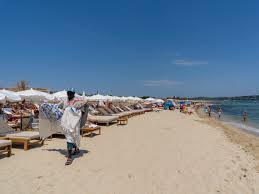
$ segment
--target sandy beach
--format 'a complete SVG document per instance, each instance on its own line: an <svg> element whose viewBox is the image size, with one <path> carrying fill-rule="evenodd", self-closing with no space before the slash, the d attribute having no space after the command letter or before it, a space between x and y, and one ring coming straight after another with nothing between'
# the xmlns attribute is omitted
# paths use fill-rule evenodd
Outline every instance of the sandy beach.
<svg viewBox="0 0 259 194"><path fill-rule="evenodd" d="M259 193L259 175L256 170L258 163L255 155L245 149L243 145L233 141L227 136L223 128L218 125L212 125L196 115L191 116L182 114L176 111L151 112L130 119L128 126L118 126L102 127L102 135L91 138L83 137L81 143L81 155L73 161L72 166L65 166L66 143L64 139L56 138L46 141L44 146L32 148L28 152L18 148L13 148L13 154L11 158L4 157L0 159L0 183L1 193L7 194L12 193L45 193L58 193L125 194L194 194L222 193L231 194L248 194Z"/></svg>

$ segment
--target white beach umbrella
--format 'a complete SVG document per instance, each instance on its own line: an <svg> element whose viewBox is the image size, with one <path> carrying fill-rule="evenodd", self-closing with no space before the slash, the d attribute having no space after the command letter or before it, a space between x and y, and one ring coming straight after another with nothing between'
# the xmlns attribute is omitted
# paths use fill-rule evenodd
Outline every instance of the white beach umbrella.
<svg viewBox="0 0 259 194"><path fill-rule="evenodd" d="M156 99L155 102L156 103L164 103L164 100L160 99Z"/></svg>
<svg viewBox="0 0 259 194"><path fill-rule="evenodd" d="M0 93L0 103L2 103L2 104L6 102L6 100L5 95L4 95Z"/></svg>
<svg viewBox="0 0 259 194"><path fill-rule="evenodd" d="M152 98L149 98L145 99L145 101L152 102L152 103L156 101L156 99Z"/></svg>
<svg viewBox="0 0 259 194"><path fill-rule="evenodd" d="M121 101L120 97L116 96L112 96L112 101Z"/></svg>
<svg viewBox="0 0 259 194"><path fill-rule="evenodd" d="M102 100L100 101L106 101L107 100L107 96L101 95L102 94L98 94L88 97L89 100L98 101Z"/></svg>
<svg viewBox="0 0 259 194"><path fill-rule="evenodd" d="M0 89L0 94L4 95L6 100L6 101L13 102L18 102L22 100L20 96L15 92L3 89L1 91Z"/></svg>
<svg viewBox="0 0 259 194"><path fill-rule="evenodd" d="M32 89L28 90L26 90L18 92L16 93L23 99L33 101L37 101L50 100L54 100L54 99L53 95L47 93Z"/></svg>
<svg viewBox="0 0 259 194"><path fill-rule="evenodd" d="M116 96L107 96L108 100L111 101L115 102L116 101L121 101L120 97Z"/></svg>
<svg viewBox="0 0 259 194"><path fill-rule="evenodd" d="M124 102L124 101L128 100L126 99L128 98L123 96L118 98L120 98L120 101Z"/></svg>
<svg viewBox="0 0 259 194"><path fill-rule="evenodd" d="M52 94L55 99L59 100L63 100L63 101L67 99L67 91L65 90L57 92L53 94ZM81 99L83 99L83 97L77 94L75 94L75 97Z"/></svg>
<svg viewBox="0 0 259 194"><path fill-rule="evenodd" d="M136 101L135 97L131 96L127 97L126 96L126 101L132 101L130 102L135 101Z"/></svg>
<svg viewBox="0 0 259 194"><path fill-rule="evenodd" d="M143 101L143 99L138 97L135 97L135 101Z"/></svg>
<svg viewBox="0 0 259 194"><path fill-rule="evenodd" d="M113 101L114 99L114 97L112 96L106 95L103 97L105 97L107 101Z"/></svg>

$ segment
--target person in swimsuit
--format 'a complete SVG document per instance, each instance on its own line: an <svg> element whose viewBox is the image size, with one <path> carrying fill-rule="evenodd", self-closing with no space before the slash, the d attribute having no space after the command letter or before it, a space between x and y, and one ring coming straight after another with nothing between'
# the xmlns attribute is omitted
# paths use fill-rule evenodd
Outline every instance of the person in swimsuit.
<svg viewBox="0 0 259 194"><path fill-rule="evenodd" d="M223 112L220 106L217 110L218 116L220 120L221 116L221 115Z"/></svg>
<svg viewBox="0 0 259 194"><path fill-rule="evenodd" d="M245 110L243 113L243 121L246 122L248 117L248 114Z"/></svg>

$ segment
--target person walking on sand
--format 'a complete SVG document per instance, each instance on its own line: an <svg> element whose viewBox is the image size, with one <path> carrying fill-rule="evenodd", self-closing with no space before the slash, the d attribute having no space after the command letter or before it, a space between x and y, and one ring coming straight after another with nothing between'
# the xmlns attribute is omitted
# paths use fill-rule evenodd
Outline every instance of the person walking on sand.
<svg viewBox="0 0 259 194"><path fill-rule="evenodd" d="M245 110L243 113L243 121L246 122L248 117L248 114Z"/></svg>
<svg viewBox="0 0 259 194"><path fill-rule="evenodd" d="M221 108L222 107L218 107L217 111L219 119L221 118L221 115L223 112Z"/></svg>
<svg viewBox="0 0 259 194"><path fill-rule="evenodd" d="M75 90L70 88L67 92L67 101L60 103L59 106L62 107L63 111L64 111L63 115L61 119L61 125L63 128L67 143L67 149L68 153L67 158L65 165L69 165L72 164L72 155L75 155L80 153L79 149L80 143L80 128L84 125L86 120L85 117L87 117L87 112L86 103L79 99L75 99Z"/></svg>

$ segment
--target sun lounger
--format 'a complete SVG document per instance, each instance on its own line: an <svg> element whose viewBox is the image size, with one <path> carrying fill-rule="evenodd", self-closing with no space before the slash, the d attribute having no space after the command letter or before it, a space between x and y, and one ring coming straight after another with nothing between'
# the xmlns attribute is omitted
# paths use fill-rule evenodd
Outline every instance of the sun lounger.
<svg viewBox="0 0 259 194"><path fill-rule="evenodd" d="M7 156L10 157L11 156L12 142L10 140L6 140L0 139L0 153L7 153Z"/></svg>
<svg viewBox="0 0 259 194"><path fill-rule="evenodd" d="M127 113L129 117L137 115L137 112L134 110L128 109L123 106L120 107L116 106L116 108L120 111L122 111L122 113Z"/></svg>
<svg viewBox="0 0 259 194"><path fill-rule="evenodd" d="M146 112L144 110L140 109L136 109L136 110L128 106L125 106L125 110L126 109L132 112L136 115L144 114Z"/></svg>
<svg viewBox="0 0 259 194"><path fill-rule="evenodd" d="M118 122L117 121L119 117L117 116L98 116L89 114L88 117L88 121L96 124L100 123L101 124L106 124L107 126L112 123L114 122Z"/></svg>
<svg viewBox="0 0 259 194"><path fill-rule="evenodd" d="M124 117L130 116L132 113L128 112L124 112L116 113L112 112L110 109L106 108L98 108L97 110L103 114L103 115L108 116L118 116L119 118Z"/></svg>
<svg viewBox="0 0 259 194"><path fill-rule="evenodd" d="M130 117L133 113L130 111L118 112L120 111L116 112L109 108L105 108L106 111L113 112L111 115L115 116L119 116L120 118L123 117Z"/></svg>
<svg viewBox="0 0 259 194"><path fill-rule="evenodd" d="M9 127L7 123L0 119L0 137L4 137L7 138L13 142L11 143L22 143L24 146L24 150L28 150L30 145L32 144L39 143L43 144L43 140L42 142L40 138L39 132L33 131L16 131L10 127Z"/></svg>
<svg viewBox="0 0 259 194"><path fill-rule="evenodd" d="M152 112L153 110L153 108L144 108L142 109L146 112Z"/></svg>
<svg viewBox="0 0 259 194"><path fill-rule="evenodd" d="M105 107L103 107L104 110L110 114L116 114L116 112L115 112L109 108Z"/></svg>
<svg viewBox="0 0 259 194"><path fill-rule="evenodd" d="M98 111L103 115L107 116L111 116L112 115L103 108L97 108L96 110Z"/></svg>
<svg viewBox="0 0 259 194"><path fill-rule="evenodd" d="M112 108L118 111L119 113L116 114L119 115L120 113L121 117L126 117L124 116L130 117L134 115L134 112L130 111L127 111L126 109L126 111L122 109L118 106L113 106Z"/></svg>
<svg viewBox="0 0 259 194"><path fill-rule="evenodd" d="M90 133L91 138L93 136L93 132L96 131L98 131L100 136L101 132L101 127L97 125L89 124L87 125L85 125L85 126L81 128L81 134L83 138L84 136L85 135L83 134Z"/></svg>

